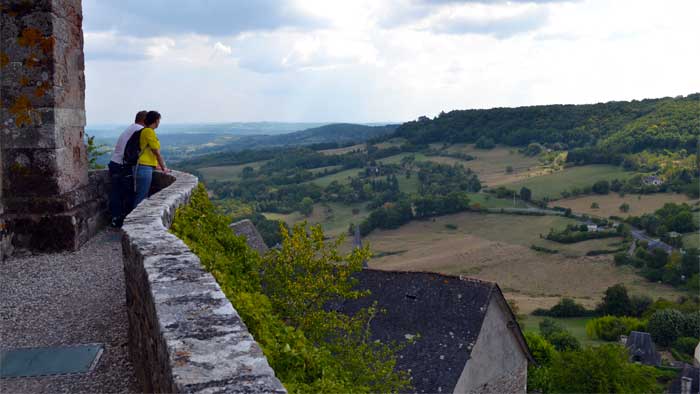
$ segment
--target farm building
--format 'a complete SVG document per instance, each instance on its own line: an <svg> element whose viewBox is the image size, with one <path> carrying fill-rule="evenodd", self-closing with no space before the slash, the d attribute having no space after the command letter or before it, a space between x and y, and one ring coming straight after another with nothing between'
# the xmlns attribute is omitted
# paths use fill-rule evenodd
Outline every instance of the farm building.
<svg viewBox="0 0 700 394"><path fill-rule="evenodd" d="M647 176L642 179L642 181L645 185L649 185L658 186L664 183L663 182L658 176L652 175L651 176Z"/></svg>
<svg viewBox="0 0 700 394"><path fill-rule="evenodd" d="M351 314L376 302L380 312L371 321L372 339L386 342L408 343L399 353L397 369L411 371L413 392L424 393L448 392L453 393L525 393L527 388L527 365L534 361L514 315L497 284L464 277L422 272L386 271L365 268L355 275L359 289L369 290L371 295L355 300L347 300L327 306L331 309ZM230 227L239 235L245 235L250 246L264 243L258 232L241 225ZM361 239L356 231L353 247L362 247Z"/></svg>
<svg viewBox="0 0 700 394"><path fill-rule="evenodd" d="M660 366L661 362L660 356L656 351L653 341L649 333L636 331L632 331L626 341L625 345L630 355L630 360L633 362L639 362L646 365Z"/></svg>
<svg viewBox="0 0 700 394"><path fill-rule="evenodd" d="M387 311L376 315L371 323L372 335L377 341L405 343L410 338L416 339L400 351L397 368L411 371L415 393L436 393L440 392L459 393L477 392L482 393L526 393L527 363L533 361L527 345L513 314L496 283L485 282L469 278L422 272L403 272L366 269L357 274L359 288L372 291L370 296L357 300L348 300L332 307L343 312L352 313L377 301L378 308Z"/></svg>

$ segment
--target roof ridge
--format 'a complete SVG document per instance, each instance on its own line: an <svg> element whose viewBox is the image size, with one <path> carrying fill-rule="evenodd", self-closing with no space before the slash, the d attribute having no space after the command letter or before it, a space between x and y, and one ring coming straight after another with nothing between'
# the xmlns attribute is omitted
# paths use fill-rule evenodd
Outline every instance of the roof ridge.
<svg viewBox="0 0 700 394"><path fill-rule="evenodd" d="M459 274L448 274L437 272L432 271L414 270L386 270L375 268L364 268L363 271L368 271L390 273L402 273L425 274L429 274L438 276L443 277L457 279L466 282L472 282L479 283L493 287L497 286L497 283L493 281L489 281Z"/></svg>

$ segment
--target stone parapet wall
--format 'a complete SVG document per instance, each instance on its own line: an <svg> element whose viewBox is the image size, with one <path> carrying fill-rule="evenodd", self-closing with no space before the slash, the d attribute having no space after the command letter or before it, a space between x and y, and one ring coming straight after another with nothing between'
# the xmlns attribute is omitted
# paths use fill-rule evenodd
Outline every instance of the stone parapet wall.
<svg viewBox="0 0 700 394"><path fill-rule="evenodd" d="M179 238L168 232L177 208L187 203L197 184L197 178L189 174L174 171L168 174L154 173L154 184L165 188L140 204L124 221L122 242L130 333L129 348L132 361L144 392L207 392L286 393L257 344L211 274L203 269L199 259Z"/></svg>

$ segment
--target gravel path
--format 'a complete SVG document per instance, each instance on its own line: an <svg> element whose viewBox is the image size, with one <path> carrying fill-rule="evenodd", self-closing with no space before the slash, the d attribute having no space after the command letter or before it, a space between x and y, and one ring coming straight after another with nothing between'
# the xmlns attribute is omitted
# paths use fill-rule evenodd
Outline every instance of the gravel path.
<svg viewBox="0 0 700 394"><path fill-rule="evenodd" d="M76 252L69 253L36 255L12 258L0 264L0 349L96 343L105 343L105 351L97 367L92 373L47 377L0 379L0 393L79 393L134 392L137 386L133 370L128 356L127 337L128 322L126 313L124 281L120 232L105 229Z"/></svg>

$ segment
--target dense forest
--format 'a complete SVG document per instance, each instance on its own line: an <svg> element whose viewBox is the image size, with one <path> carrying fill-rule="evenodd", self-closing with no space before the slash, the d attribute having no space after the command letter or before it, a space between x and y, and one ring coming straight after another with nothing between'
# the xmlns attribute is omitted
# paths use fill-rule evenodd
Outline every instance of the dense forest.
<svg viewBox="0 0 700 394"><path fill-rule="evenodd" d="M498 108L483 110L456 110L447 113L443 112L433 119L422 117L415 121L404 123L396 130L395 137L403 137L415 144L425 144L437 142L463 143L475 143L479 141L484 147L494 143L515 146L526 146L532 143L538 143L555 150L570 150L568 161L580 164L597 163L621 163L624 154L638 153L643 151L662 152L666 150L696 152L700 130L700 92L683 97L654 99L625 102L612 102L587 105L552 105L511 108Z"/></svg>

